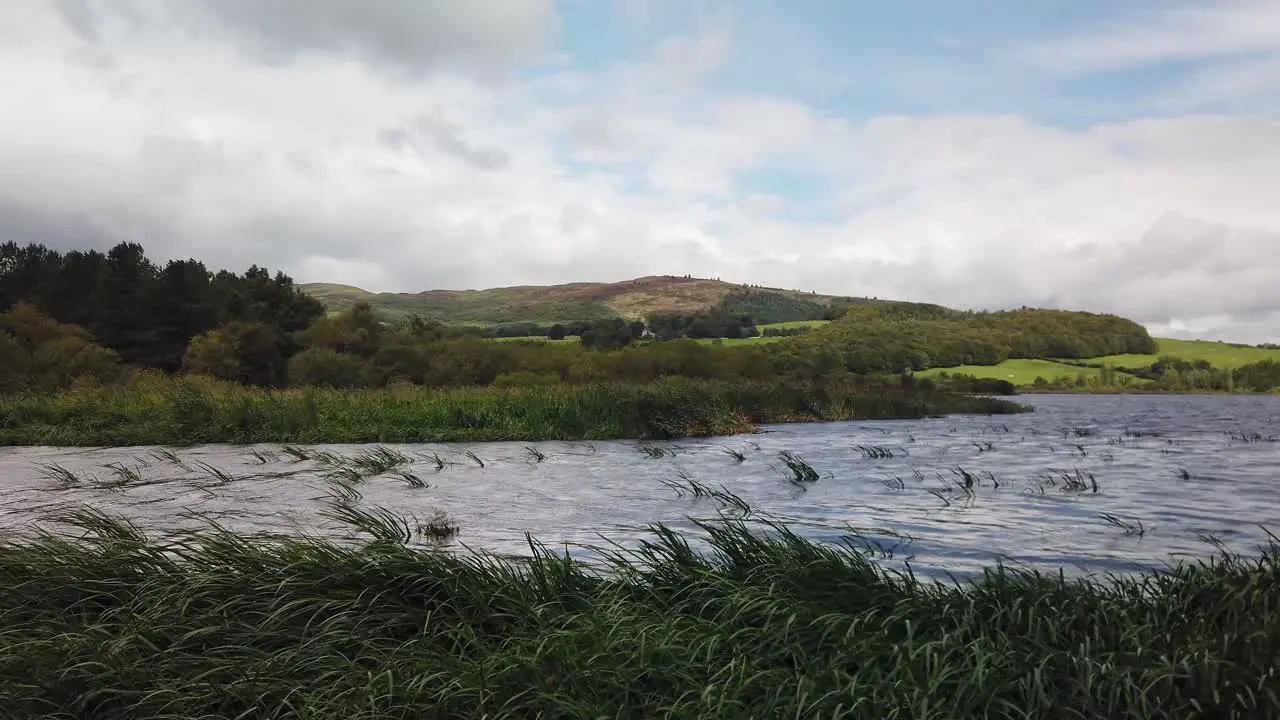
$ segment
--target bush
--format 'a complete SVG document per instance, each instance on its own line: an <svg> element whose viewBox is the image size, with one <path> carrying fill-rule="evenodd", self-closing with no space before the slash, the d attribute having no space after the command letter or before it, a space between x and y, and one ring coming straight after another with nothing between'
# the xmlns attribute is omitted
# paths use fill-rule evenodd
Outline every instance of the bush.
<svg viewBox="0 0 1280 720"><path fill-rule="evenodd" d="M366 362L355 356L343 354L331 349L323 348L309 348L294 356L289 362L287 371L290 384L296 386L313 386L343 388L355 388L370 384L373 378L372 367Z"/></svg>

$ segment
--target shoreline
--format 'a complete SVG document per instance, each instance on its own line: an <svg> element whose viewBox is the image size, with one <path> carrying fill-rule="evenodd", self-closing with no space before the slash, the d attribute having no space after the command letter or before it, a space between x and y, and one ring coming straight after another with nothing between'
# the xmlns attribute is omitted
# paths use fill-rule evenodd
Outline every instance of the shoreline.
<svg viewBox="0 0 1280 720"><path fill-rule="evenodd" d="M1007 399L918 390L864 379L823 383L788 381L741 383L671 379L655 383L455 389L392 388L360 390L304 389L266 390L196 378L151 378L125 385L73 390L58 394L0 397L0 446L103 447L278 443L287 444L406 443L637 439L656 440L756 433L760 425L802 422L907 419L963 414L1014 414L1032 409Z"/></svg>

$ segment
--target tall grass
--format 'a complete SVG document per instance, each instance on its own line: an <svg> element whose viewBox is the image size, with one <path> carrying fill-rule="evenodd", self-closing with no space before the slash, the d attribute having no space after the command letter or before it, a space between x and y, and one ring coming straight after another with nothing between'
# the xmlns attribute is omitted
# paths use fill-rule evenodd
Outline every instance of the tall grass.
<svg viewBox="0 0 1280 720"><path fill-rule="evenodd" d="M370 538L367 543L237 536L218 528L156 540L124 522L86 511L69 518L83 538L0 539L0 710L5 718L305 718L312 720L440 718L938 718L1014 717L1267 718L1280 716L1280 567L1275 543L1256 559L1229 556L1140 576L1092 583L1021 570L995 569L971 584L932 584L879 568L866 545L816 545L777 525L726 517L696 523L708 550L696 553L690 538L658 525L638 550L602 549L607 569L587 567L531 541L532 558L524 562L432 552L410 542L418 535L455 532L447 523L432 531L381 511L335 510L332 515Z"/></svg>
<svg viewBox="0 0 1280 720"><path fill-rule="evenodd" d="M166 445L225 442L238 443L342 443L639 438L667 438L751 432L753 423L928 416L957 412L986 413L1016 412L1024 408L1004 401L850 383L813 384L782 381L767 383L733 383L671 380L645 385L610 384L506 389L481 388L435 391L416 388L347 391L319 389L265 390L193 378L168 378L142 375L125 385L73 390L54 395L24 395L0 397L0 444L81 446Z"/></svg>

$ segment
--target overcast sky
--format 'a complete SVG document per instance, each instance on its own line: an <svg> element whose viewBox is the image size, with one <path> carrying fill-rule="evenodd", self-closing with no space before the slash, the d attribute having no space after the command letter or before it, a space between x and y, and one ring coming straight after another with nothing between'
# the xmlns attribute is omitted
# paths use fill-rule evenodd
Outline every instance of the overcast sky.
<svg viewBox="0 0 1280 720"><path fill-rule="evenodd" d="M156 258L197 257L216 267L271 266L304 281L339 282L392 291L621 279L667 273L969 307L1048 306L1121 313L1162 334L1258 342L1280 340L1280 5L1276 0L874 0L102 0L12 0L0 12L0 238L70 249L138 241Z"/></svg>

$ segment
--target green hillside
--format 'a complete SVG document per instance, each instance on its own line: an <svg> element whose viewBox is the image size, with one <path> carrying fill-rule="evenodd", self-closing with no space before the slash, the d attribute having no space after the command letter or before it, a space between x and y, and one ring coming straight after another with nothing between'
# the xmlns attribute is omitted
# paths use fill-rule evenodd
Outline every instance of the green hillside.
<svg viewBox="0 0 1280 720"><path fill-rule="evenodd" d="M347 309L359 301L367 302L381 315L392 319L414 314L447 324L495 324L519 322L566 323L618 317L637 319L656 313L692 313L709 310L725 302L733 312L749 312L761 322L769 322L771 313L799 319L816 319L831 303L860 304L876 302L867 298L845 297L774 288L762 288L707 279L672 276L654 276L614 283L577 283L549 286L520 286L475 290L434 290L416 293L374 293L347 285L324 283L301 284L300 289L324 303L330 313Z"/></svg>

